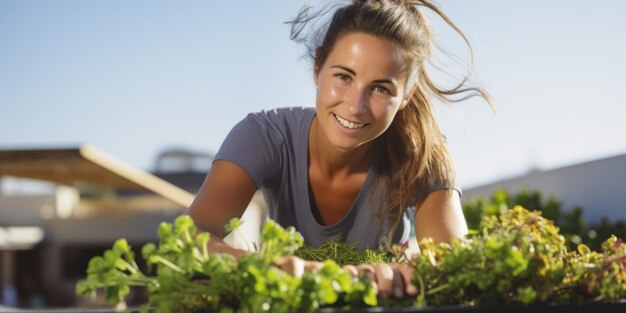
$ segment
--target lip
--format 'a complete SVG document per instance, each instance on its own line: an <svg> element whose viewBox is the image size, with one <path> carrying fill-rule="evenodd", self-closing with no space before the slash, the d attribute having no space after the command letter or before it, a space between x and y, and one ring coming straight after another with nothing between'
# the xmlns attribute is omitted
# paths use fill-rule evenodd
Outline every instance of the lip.
<svg viewBox="0 0 626 313"><path fill-rule="evenodd" d="M333 113L331 113L331 117L335 122L338 127L342 132L351 134L356 133L366 128L369 124L367 123L362 123L365 124L363 127L354 129L348 128L344 126L339 122L335 116L337 115Z"/></svg>

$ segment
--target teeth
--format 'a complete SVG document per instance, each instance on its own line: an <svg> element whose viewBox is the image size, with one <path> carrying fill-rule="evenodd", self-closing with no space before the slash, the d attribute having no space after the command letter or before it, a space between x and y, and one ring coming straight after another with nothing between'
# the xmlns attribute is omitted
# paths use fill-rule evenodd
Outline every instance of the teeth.
<svg viewBox="0 0 626 313"><path fill-rule="evenodd" d="M355 129L361 128L365 126L365 124L351 122L342 118L337 115L333 114L337 121L346 128Z"/></svg>

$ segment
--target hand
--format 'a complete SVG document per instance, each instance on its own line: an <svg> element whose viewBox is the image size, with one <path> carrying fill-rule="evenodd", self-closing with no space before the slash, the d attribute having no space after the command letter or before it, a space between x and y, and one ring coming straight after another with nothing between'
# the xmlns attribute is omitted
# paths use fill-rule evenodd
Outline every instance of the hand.
<svg viewBox="0 0 626 313"><path fill-rule="evenodd" d="M414 270L410 265L405 263L387 264L382 263L380 264L361 264L356 266L352 265L347 265L342 268L347 271L355 278L360 273L365 274L373 284L378 294L384 297L388 297L393 296L397 298L402 298L406 296L416 296L418 292L417 287L411 282ZM293 276L301 277L305 271L319 269L323 266L323 263L314 261L306 261L294 256L286 256L277 258L276 265L284 271Z"/></svg>
<svg viewBox="0 0 626 313"><path fill-rule="evenodd" d="M301 277L305 271L320 269L323 265L323 263L314 261L306 261L302 259L295 256L283 256L278 258L275 263L278 267L287 273L293 276L297 277Z"/></svg>
<svg viewBox="0 0 626 313"><path fill-rule="evenodd" d="M382 263L378 264L361 264L356 266L353 270L355 270L366 275L375 285L379 295L386 298L392 296L396 298L401 298L407 296L416 296L418 292L417 287L412 283L412 279L414 268L407 264L403 263L387 264Z"/></svg>

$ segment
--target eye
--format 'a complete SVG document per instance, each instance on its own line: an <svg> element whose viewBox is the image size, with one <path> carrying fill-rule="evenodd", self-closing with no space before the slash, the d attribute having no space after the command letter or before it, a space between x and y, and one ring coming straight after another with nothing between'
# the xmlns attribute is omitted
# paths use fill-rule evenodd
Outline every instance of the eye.
<svg viewBox="0 0 626 313"><path fill-rule="evenodd" d="M343 73L338 73L334 75L336 77L343 81L348 81L352 78L350 76Z"/></svg>
<svg viewBox="0 0 626 313"><path fill-rule="evenodd" d="M388 89L382 86L375 86L372 90L378 93L382 93L388 95L392 94L391 93Z"/></svg>

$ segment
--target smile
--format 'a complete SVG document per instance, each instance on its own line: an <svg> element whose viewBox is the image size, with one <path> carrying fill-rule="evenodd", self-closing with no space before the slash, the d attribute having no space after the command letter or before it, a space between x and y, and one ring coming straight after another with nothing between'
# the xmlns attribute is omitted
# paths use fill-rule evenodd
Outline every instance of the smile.
<svg viewBox="0 0 626 313"><path fill-rule="evenodd" d="M333 115L338 122L343 126L350 129L357 129L362 128L368 124L362 123L357 123L349 121L333 113Z"/></svg>

